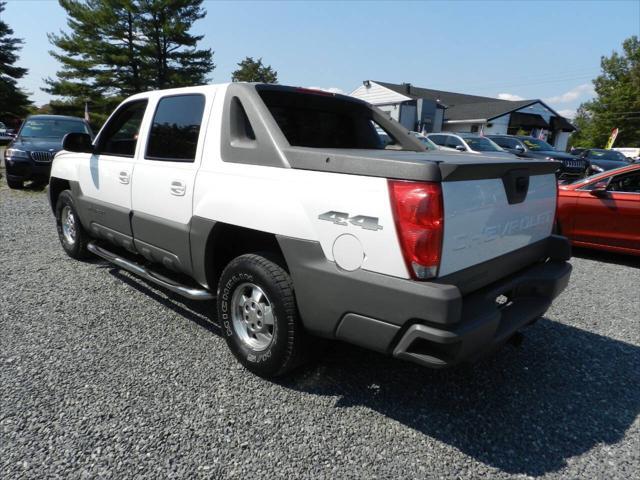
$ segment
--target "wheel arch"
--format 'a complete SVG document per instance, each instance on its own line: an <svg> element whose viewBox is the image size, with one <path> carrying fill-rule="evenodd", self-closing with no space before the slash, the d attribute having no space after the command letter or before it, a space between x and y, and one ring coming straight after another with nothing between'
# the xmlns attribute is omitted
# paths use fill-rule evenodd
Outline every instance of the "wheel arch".
<svg viewBox="0 0 640 480"><path fill-rule="evenodd" d="M68 180L55 177L51 177L49 184L49 194L50 206L54 214L59 195L65 190L71 190L71 186Z"/></svg>
<svg viewBox="0 0 640 480"><path fill-rule="evenodd" d="M212 291L216 290L218 281L225 267L233 258L248 253L268 252L277 258L282 267L288 270L284 256L275 234L243 227L227 223L214 221L197 217L193 217L192 222L190 236L193 273L195 279L202 285L207 287Z"/></svg>

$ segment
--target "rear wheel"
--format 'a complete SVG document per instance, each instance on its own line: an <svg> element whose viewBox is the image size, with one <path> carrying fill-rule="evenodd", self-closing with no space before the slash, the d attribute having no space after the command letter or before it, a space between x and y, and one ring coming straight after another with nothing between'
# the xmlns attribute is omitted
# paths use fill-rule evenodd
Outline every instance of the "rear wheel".
<svg viewBox="0 0 640 480"><path fill-rule="evenodd" d="M62 247L69 256L75 259L81 259L86 258L88 254L86 246L89 240L89 237L81 225L70 190L65 190L59 196L56 205L56 223L59 237Z"/></svg>
<svg viewBox="0 0 640 480"><path fill-rule="evenodd" d="M233 259L222 273L218 288L217 303L218 317L221 321L223 333L230 349L243 366L255 374L265 377L273 377L285 374L301 364L306 358L308 336L303 328L296 305L292 280L286 270L277 263L258 254L246 254Z"/></svg>

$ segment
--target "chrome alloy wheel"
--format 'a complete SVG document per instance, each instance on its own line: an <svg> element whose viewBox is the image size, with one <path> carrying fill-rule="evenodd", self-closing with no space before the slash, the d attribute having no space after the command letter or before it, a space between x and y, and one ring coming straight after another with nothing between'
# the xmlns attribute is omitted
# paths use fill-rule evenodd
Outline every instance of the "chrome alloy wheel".
<svg viewBox="0 0 640 480"><path fill-rule="evenodd" d="M74 214L70 206L66 205L63 209L61 213L61 218L62 232L64 237L67 242L71 245L75 244L76 240L76 222Z"/></svg>
<svg viewBox="0 0 640 480"><path fill-rule="evenodd" d="M233 327L240 340L252 349L258 351L264 350L269 346L273 339L275 324L275 318L272 309L272 304L262 289L253 283L248 282L242 284L237 287L233 295L231 303Z"/></svg>

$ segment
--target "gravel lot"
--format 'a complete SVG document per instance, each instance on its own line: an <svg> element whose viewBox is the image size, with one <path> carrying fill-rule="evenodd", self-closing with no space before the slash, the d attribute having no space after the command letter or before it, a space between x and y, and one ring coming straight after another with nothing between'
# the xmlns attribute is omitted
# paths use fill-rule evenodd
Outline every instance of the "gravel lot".
<svg viewBox="0 0 640 480"><path fill-rule="evenodd" d="M640 469L640 330L640 259L578 251L571 286L542 320L526 331L522 347L508 346L496 355L478 364L447 371L432 371L343 344L333 344L318 362L289 379L271 383L253 376L237 365L218 333L212 304L186 301L97 260L84 263L68 259L60 248L44 192L10 192L2 178L0 190L0 472L2 478L189 477L269 478L274 477L357 478L500 478L534 476L573 478L636 478Z"/></svg>

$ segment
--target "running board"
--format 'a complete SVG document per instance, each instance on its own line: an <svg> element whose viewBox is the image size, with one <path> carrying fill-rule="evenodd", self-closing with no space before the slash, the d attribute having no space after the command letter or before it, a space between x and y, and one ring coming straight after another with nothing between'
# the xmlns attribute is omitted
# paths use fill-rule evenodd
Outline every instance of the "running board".
<svg viewBox="0 0 640 480"><path fill-rule="evenodd" d="M98 246L93 242L89 242L86 247L90 252L110 262L117 266L169 290L192 300L211 300L215 298L210 292L204 289L190 287L176 282L145 267Z"/></svg>

